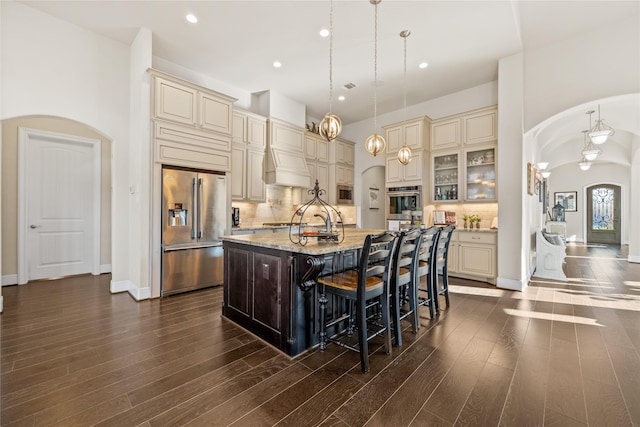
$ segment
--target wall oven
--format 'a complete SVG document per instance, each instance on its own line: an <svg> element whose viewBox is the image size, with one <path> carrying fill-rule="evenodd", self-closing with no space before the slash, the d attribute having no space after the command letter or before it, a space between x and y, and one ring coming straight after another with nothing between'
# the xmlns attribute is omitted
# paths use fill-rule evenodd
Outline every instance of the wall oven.
<svg viewBox="0 0 640 427"><path fill-rule="evenodd" d="M411 211L422 210L422 186L405 186L403 187L395 187L387 188L387 219L392 220L411 220Z"/></svg>
<svg viewBox="0 0 640 427"><path fill-rule="evenodd" d="M353 186L349 185L337 185L337 205L354 205L353 195L354 197L353 190Z"/></svg>

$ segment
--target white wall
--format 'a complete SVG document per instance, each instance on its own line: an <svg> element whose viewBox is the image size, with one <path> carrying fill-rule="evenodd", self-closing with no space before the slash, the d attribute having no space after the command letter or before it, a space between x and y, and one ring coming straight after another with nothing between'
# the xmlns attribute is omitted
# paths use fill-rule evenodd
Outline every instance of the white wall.
<svg viewBox="0 0 640 427"><path fill-rule="evenodd" d="M640 184L640 138L637 137L631 153L632 162L630 178L631 186L629 208L629 250L628 261L636 263L640 263L640 222L636 220L637 214L640 210L640 193L637 189ZM634 213L633 218L631 217L631 213Z"/></svg>
<svg viewBox="0 0 640 427"><path fill-rule="evenodd" d="M10 1L0 1L2 44L2 101L1 119L26 115L47 115L64 117L87 124L113 141L113 237L112 280L126 280L129 274L129 261L128 244L129 228L127 215L129 178L128 162L129 142L129 47L119 42L106 38L33 9L23 4Z"/></svg>
<svg viewBox="0 0 640 427"><path fill-rule="evenodd" d="M530 129L545 119L579 104L612 96L640 92L640 28L637 16L597 29L549 46L525 52L524 60L525 116L525 131ZM604 60L595 60L601 56Z"/></svg>
<svg viewBox="0 0 640 427"><path fill-rule="evenodd" d="M627 244L629 240L630 198L630 167L601 162L594 162L588 171L581 171L574 162L554 169L548 180L550 199L550 205L554 204L554 192L578 191L577 212L565 212L565 217L567 229L567 240L581 242L586 241L586 209L588 201L585 196L585 189L591 185L608 183L621 186L622 195L621 204L621 236L622 244Z"/></svg>

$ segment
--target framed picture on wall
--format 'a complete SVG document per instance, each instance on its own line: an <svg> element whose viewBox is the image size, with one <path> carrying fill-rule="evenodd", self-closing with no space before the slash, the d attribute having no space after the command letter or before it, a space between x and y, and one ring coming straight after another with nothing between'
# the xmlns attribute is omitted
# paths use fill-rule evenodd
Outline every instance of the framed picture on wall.
<svg viewBox="0 0 640 427"><path fill-rule="evenodd" d="M533 164L528 162L527 167L527 194L532 195L536 194L536 179L537 171Z"/></svg>
<svg viewBox="0 0 640 427"><path fill-rule="evenodd" d="M554 192L554 206L559 203L560 205L564 207L566 212L577 212L577 191L571 191L569 192Z"/></svg>

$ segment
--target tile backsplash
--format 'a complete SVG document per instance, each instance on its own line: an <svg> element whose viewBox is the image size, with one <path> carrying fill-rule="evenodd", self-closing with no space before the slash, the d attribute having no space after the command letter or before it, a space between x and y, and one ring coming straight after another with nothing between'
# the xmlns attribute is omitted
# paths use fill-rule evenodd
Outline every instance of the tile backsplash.
<svg viewBox="0 0 640 427"><path fill-rule="evenodd" d="M480 228L490 228L494 217L498 217L498 203L468 203L464 204L441 204L429 205L425 207L425 211L426 216L424 221L426 225L433 225L433 211L437 210L452 211L456 212L457 226L461 228L464 224L463 217L464 214L473 214L478 215L481 219Z"/></svg>
<svg viewBox="0 0 640 427"><path fill-rule="evenodd" d="M290 222L297 209L301 206L301 202L300 189L296 189L289 187L271 185L267 185L266 194L267 202L263 203L237 202L233 202L232 206L240 209L240 227L249 227L260 226L266 222ZM353 206L336 206L341 214L345 224L355 224L356 220L356 208ZM322 219L312 216L320 211L320 207L312 206L305 214L304 222L322 224ZM298 218L294 219L296 222L300 220L299 216Z"/></svg>

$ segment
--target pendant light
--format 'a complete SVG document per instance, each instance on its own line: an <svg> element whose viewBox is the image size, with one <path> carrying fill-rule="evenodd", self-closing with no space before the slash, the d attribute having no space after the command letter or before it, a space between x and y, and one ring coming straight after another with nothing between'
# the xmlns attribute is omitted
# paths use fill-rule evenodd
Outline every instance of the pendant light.
<svg viewBox="0 0 640 427"><path fill-rule="evenodd" d="M332 57L333 35L333 0L331 0L330 3L329 47L329 111L322 120L319 125L319 134L331 143L340 133L342 129L342 123L338 116L332 113L332 99L333 91L332 68Z"/></svg>
<svg viewBox="0 0 640 427"><path fill-rule="evenodd" d="M403 79L403 83L404 87L403 90L404 94L403 99L404 110L403 133L403 147L398 151L397 158L399 162L403 165L407 165L411 161L412 157L412 152L410 148L406 145L405 124L406 126L406 94L407 90L406 85L406 48L407 38L412 33L408 30L405 30L399 33L403 39L404 45L404 60Z"/></svg>
<svg viewBox="0 0 640 427"><path fill-rule="evenodd" d="M578 167L583 171L588 171L591 165L591 162L586 159L584 155L583 155L580 162L578 162ZM583 131L582 131L584 135L584 141L585 147L586 149L587 141L587 134L590 130L585 130Z"/></svg>
<svg viewBox="0 0 640 427"><path fill-rule="evenodd" d="M594 127L590 129L589 136L592 142L598 145L603 143L607 140L609 136L612 136L615 132L612 128L604 123L604 119L601 119L600 114L600 105L598 105L598 119Z"/></svg>
<svg viewBox="0 0 640 427"><path fill-rule="evenodd" d="M588 145L587 143L586 134L585 136L585 147L582 152L583 157L588 161L594 161L598 156L601 152L601 149L597 148L592 145L592 140L589 140ZM589 128L591 128L591 114L595 112L592 110L586 112L589 116ZM587 131L583 131L584 133L589 132Z"/></svg>
<svg viewBox="0 0 640 427"><path fill-rule="evenodd" d="M385 140L381 135L377 133L377 88L378 84L377 75L377 23L378 19L377 8L381 0L369 0L372 5L374 5L375 11L374 34L374 109L374 131L365 141L365 147L368 152L375 157L379 153L384 151L386 144Z"/></svg>

